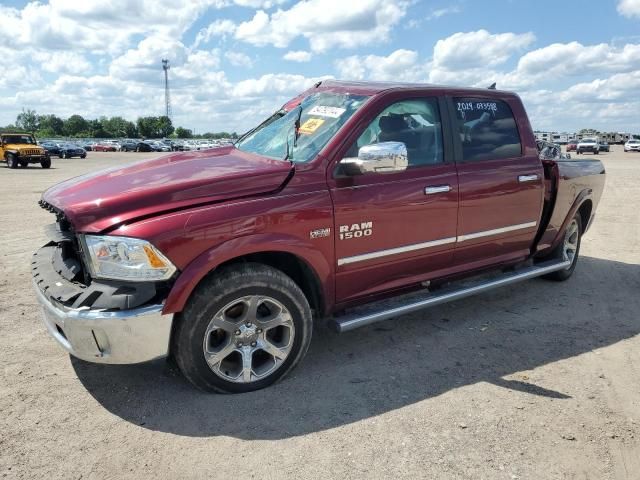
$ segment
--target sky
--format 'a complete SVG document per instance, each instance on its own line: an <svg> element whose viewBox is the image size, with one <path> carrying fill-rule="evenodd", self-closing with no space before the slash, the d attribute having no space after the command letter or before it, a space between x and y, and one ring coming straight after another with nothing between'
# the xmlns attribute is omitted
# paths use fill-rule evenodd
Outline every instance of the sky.
<svg viewBox="0 0 640 480"><path fill-rule="evenodd" d="M119 115L134 121L138 116L164 115L163 57L170 60L172 122L200 133L207 131L243 131L255 125L297 94L323 78L399 81L485 87L496 81L498 88L520 93L536 130L575 131L581 128L640 133L640 0L301 0L115 0L105 1L51 0L47 2L0 1L0 126L12 123L23 108L65 117L77 113L87 118Z"/></svg>

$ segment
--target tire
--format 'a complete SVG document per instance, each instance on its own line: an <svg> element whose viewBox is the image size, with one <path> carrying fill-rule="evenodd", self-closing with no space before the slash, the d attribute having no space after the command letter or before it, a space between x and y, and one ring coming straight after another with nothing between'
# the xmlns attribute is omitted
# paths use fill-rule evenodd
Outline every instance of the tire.
<svg viewBox="0 0 640 480"><path fill-rule="evenodd" d="M16 169L18 166L18 161L14 154L8 154L6 157L7 167L11 169Z"/></svg>
<svg viewBox="0 0 640 480"><path fill-rule="evenodd" d="M594 155L598 155L599 153L599 151L594 151Z"/></svg>
<svg viewBox="0 0 640 480"><path fill-rule="evenodd" d="M61 159L64 158L63 154L61 153L59 155L58 153L58 157Z"/></svg>
<svg viewBox="0 0 640 480"><path fill-rule="evenodd" d="M545 275L542 278L555 281L564 281L570 278L574 271L578 261L583 229L582 220L580 214L576 213L565 231L564 237L562 241L554 250L549 258L562 259L571 259L572 263L568 268ZM572 257L567 252L567 247L570 242L574 249Z"/></svg>
<svg viewBox="0 0 640 480"><path fill-rule="evenodd" d="M85 154L84 154L80 156L81 159L85 159L87 155Z"/></svg>
<svg viewBox="0 0 640 480"><path fill-rule="evenodd" d="M313 325L311 310L303 292L292 279L277 269L256 263L248 263L229 267L212 275L199 285L180 316L172 338L172 353L181 372L193 385L206 392L239 393L253 391L267 387L282 378L299 363L306 353L310 343ZM246 368L246 357L251 363L250 368ZM271 328L265 323L270 316Z"/></svg>
<svg viewBox="0 0 640 480"><path fill-rule="evenodd" d="M51 160L50 158L46 158L40 162L42 168L47 169L49 169L51 166Z"/></svg>

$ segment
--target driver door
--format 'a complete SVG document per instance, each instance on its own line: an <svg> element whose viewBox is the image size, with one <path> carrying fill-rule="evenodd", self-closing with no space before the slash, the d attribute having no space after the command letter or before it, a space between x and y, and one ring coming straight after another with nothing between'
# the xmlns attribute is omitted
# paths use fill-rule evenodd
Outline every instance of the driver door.
<svg viewBox="0 0 640 480"><path fill-rule="evenodd" d="M402 142L407 148L409 166L403 171L349 175L344 173L338 165L335 176L335 186L330 189L334 206L336 266L336 299L339 303L428 280L433 272L449 267L452 262L456 238L458 206L458 184L455 164L450 159L450 144L444 141L441 116L441 103L435 96L397 101L385 107L365 129L343 157L352 159L361 147L384 142Z"/></svg>

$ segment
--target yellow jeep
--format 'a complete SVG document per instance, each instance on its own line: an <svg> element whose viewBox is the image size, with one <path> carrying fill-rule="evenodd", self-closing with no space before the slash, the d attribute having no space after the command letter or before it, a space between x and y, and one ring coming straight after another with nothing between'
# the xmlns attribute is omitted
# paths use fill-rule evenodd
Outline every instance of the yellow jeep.
<svg viewBox="0 0 640 480"><path fill-rule="evenodd" d="M44 168L50 168L51 164L51 159L45 149L38 145L34 136L26 133L2 133L0 136L0 158L3 158L7 163L8 168L16 169L18 166L25 168L31 163L39 163Z"/></svg>

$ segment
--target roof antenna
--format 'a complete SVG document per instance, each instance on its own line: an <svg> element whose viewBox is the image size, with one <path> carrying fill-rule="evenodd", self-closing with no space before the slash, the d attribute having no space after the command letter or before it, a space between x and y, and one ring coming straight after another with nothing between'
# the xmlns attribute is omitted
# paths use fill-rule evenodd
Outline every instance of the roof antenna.
<svg viewBox="0 0 640 480"><path fill-rule="evenodd" d="M493 90L497 89L496 88L496 82L492 83L488 88L488 89Z"/></svg>

